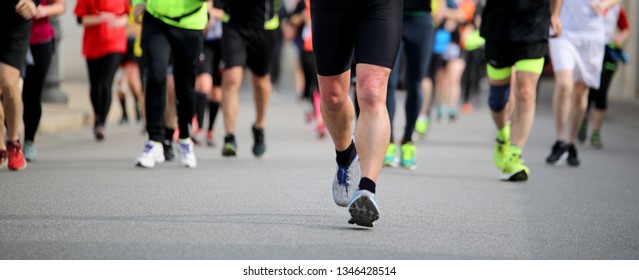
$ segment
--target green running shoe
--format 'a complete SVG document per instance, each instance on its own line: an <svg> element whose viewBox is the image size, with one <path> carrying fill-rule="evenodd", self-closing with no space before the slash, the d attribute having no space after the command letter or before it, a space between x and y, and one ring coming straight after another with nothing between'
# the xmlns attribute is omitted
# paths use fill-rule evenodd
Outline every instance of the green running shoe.
<svg viewBox="0 0 639 280"><path fill-rule="evenodd" d="M419 138L423 138L425 137L429 127L429 119L426 117L419 117L415 125L415 131L418 134Z"/></svg>
<svg viewBox="0 0 639 280"><path fill-rule="evenodd" d="M509 140L503 141L496 139L496 141L494 153L494 162L495 166L499 169L503 169L504 167L505 161L506 161L508 157L508 153L510 149L510 142Z"/></svg>
<svg viewBox="0 0 639 280"><path fill-rule="evenodd" d="M384 166L397 167L399 162L398 161L398 155L397 157L398 152L398 148L396 144L392 142L388 145L386 154L384 160Z"/></svg>
<svg viewBox="0 0 639 280"><path fill-rule="evenodd" d="M577 138L578 142L583 144L585 141L588 128L588 124L587 119L583 118L585 119L582 121L578 131Z"/></svg>
<svg viewBox="0 0 639 280"><path fill-rule="evenodd" d="M519 154L511 154L507 161L504 162L502 171L501 180L503 181L518 182L527 181L530 173L529 168L525 165L523 160Z"/></svg>
<svg viewBox="0 0 639 280"><path fill-rule="evenodd" d="M601 141L601 135L599 132L595 131L594 131L591 136L590 143L591 141L591 146L596 149L601 149L603 148L603 144Z"/></svg>
<svg viewBox="0 0 639 280"><path fill-rule="evenodd" d="M411 169L411 170L416 168L415 160L416 148L413 143L409 142L406 143L401 145L401 166L407 169Z"/></svg>

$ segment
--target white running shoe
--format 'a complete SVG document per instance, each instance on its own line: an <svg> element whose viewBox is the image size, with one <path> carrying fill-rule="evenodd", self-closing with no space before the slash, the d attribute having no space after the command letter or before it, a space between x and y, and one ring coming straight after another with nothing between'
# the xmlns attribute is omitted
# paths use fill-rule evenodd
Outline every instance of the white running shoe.
<svg viewBox="0 0 639 280"><path fill-rule="evenodd" d="M337 171L333 180L333 184L332 189L334 201L338 206L347 207L350 201L353 194L357 189L357 185L360 179L360 167L358 155L356 154L352 160L349 166L342 166L338 165Z"/></svg>
<svg viewBox="0 0 639 280"><path fill-rule="evenodd" d="M189 138L185 139L181 139L179 140L180 152L180 162L182 166L189 168L195 168L197 167L197 163L195 155L193 149L193 141Z"/></svg>
<svg viewBox="0 0 639 280"><path fill-rule="evenodd" d="M355 224L366 227L373 227L373 222L379 219L379 207L377 203L375 198L375 194L369 191L365 190L358 190L353 194L352 200L349 204L349 211L351 215L351 219L349 221L350 224Z"/></svg>
<svg viewBox="0 0 639 280"><path fill-rule="evenodd" d="M165 161L164 153L163 148L161 142L149 141L146 144L142 153L136 160L136 166L140 167L149 168L153 168L157 163L161 163Z"/></svg>

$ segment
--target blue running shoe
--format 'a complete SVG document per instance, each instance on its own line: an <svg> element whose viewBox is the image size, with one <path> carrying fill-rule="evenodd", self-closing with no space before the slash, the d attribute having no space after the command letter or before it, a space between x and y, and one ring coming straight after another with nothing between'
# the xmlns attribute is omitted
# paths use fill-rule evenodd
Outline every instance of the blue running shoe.
<svg viewBox="0 0 639 280"><path fill-rule="evenodd" d="M360 190L358 189L353 195L352 201L349 204L349 211L351 215L351 218L348 222L351 224L356 224L360 226L369 227L373 227L373 222L379 219L379 208L375 198L375 194L369 191L365 190Z"/></svg>
<svg viewBox="0 0 639 280"><path fill-rule="evenodd" d="M356 153L349 166L342 166L338 165L337 171L333 181L333 186L332 190L335 203L339 206L343 207L347 207L350 201L353 194L356 190L360 179L360 166L357 153Z"/></svg>

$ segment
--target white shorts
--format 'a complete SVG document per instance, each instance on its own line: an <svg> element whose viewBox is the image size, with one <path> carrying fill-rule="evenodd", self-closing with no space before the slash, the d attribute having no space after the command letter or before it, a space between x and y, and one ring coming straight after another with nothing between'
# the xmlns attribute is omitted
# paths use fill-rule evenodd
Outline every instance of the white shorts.
<svg viewBox="0 0 639 280"><path fill-rule="evenodd" d="M549 48L553 66L553 72L572 70L575 82L581 82L591 88L599 88L600 82L600 77L603 65L603 61L605 50L605 43L598 40L587 40L571 34L563 34L557 38L551 38L549 41Z"/></svg>

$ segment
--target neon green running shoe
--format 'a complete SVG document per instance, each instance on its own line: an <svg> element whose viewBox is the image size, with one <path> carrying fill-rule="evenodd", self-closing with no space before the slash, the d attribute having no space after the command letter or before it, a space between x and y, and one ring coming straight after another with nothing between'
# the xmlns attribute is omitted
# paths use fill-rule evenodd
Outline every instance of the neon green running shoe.
<svg viewBox="0 0 639 280"><path fill-rule="evenodd" d="M384 160L384 166L397 167L398 165L398 155L397 157L398 152L398 148L396 144L391 142L388 146L386 154Z"/></svg>
<svg viewBox="0 0 639 280"><path fill-rule="evenodd" d="M426 117L419 117L415 125L415 132L418 134L419 138L423 138L425 137L429 127L429 119Z"/></svg>
<svg viewBox="0 0 639 280"><path fill-rule="evenodd" d="M503 141L496 139L496 141L494 153L494 162L495 166L499 169L503 169L505 162L508 158L508 153L510 149L510 142L509 140Z"/></svg>
<svg viewBox="0 0 639 280"><path fill-rule="evenodd" d="M409 142L406 143L401 145L401 166L407 169L411 169L411 170L416 168L415 160L416 148L413 143Z"/></svg>
<svg viewBox="0 0 639 280"><path fill-rule="evenodd" d="M503 181L518 182L527 181L529 176L530 172L529 168L524 164L524 161L519 154L511 154L507 161L505 161L503 165L502 174L500 179Z"/></svg>
<svg viewBox="0 0 639 280"><path fill-rule="evenodd" d="M599 132L595 131L594 131L591 136L590 142L591 140L591 146L596 149L601 149L603 148L603 144L601 139L601 135ZM26 156L26 153L25 154Z"/></svg>

